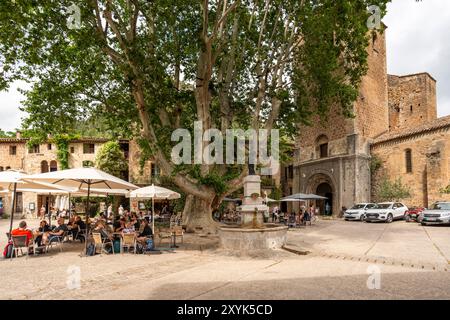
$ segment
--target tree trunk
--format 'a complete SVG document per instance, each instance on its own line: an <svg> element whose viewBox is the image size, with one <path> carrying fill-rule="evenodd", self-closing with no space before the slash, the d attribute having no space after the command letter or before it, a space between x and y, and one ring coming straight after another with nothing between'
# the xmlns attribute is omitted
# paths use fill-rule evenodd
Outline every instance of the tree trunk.
<svg viewBox="0 0 450 320"><path fill-rule="evenodd" d="M187 195L184 209L183 214L183 223L186 227L186 232L191 233L195 232L206 233L217 233L217 231L219 224L213 220L212 213L212 199L207 201L203 199L196 197L192 195Z"/></svg>

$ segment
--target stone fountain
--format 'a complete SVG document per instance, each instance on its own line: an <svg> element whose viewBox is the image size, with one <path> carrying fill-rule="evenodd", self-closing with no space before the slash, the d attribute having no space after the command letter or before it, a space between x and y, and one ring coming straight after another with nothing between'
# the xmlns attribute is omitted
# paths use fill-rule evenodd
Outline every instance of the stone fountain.
<svg viewBox="0 0 450 320"><path fill-rule="evenodd" d="M281 248L286 242L286 238L288 227L264 223L264 213L269 210L268 206L264 204L261 195L261 178L257 175L249 175L244 180L244 197L242 205L238 209L241 215L241 224L238 226L224 226L219 228L220 245L222 249L243 252L248 252L264 250L272 250Z"/></svg>

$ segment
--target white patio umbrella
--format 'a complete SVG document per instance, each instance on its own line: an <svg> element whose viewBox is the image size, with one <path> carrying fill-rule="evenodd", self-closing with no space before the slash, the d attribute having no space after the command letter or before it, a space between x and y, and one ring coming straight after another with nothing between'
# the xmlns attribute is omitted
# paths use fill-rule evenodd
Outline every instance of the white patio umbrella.
<svg viewBox="0 0 450 320"><path fill-rule="evenodd" d="M167 199L168 200L178 199L182 196L177 192L161 187L153 185L135 190L130 192L128 196L130 198L146 200L152 199L152 229L154 233L154 203L155 199L158 200L163 200Z"/></svg>
<svg viewBox="0 0 450 320"><path fill-rule="evenodd" d="M135 185L102 171L95 168L77 168L73 169L69 169L65 170L33 175L29 177L32 182L41 182L50 183L50 184L64 187L75 188L79 190L87 189L86 221L86 225L88 221L89 206L89 202L92 188L105 189L121 189L134 190L139 188ZM86 227L86 241L88 231ZM87 247L87 240L86 245Z"/></svg>
<svg viewBox="0 0 450 320"><path fill-rule="evenodd" d="M12 170L9 170L0 172L0 190L10 192L13 194L12 201L9 233L11 237L11 233L13 224L13 220L16 207L16 197L18 190L23 192L28 190L32 191L42 189L49 190L53 192L60 192L61 188L57 186L50 185L45 183L35 182L27 180L30 176L22 171Z"/></svg>

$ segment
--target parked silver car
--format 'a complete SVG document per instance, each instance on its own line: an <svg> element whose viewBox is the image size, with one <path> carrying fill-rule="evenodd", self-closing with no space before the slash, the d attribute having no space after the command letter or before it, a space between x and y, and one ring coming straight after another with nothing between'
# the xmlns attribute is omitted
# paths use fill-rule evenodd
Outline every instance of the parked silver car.
<svg viewBox="0 0 450 320"><path fill-rule="evenodd" d="M418 220L423 225L437 225L450 224L450 202L437 202L432 205L430 209L424 210L420 215Z"/></svg>
<svg viewBox="0 0 450 320"><path fill-rule="evenodd" d="M345 211L344 215L344 219L347 221L352 220L364 221L365 217L365 214L367 210L372 208L376 206L376 204L372 203L360 203L355 205L351 208Z"/></svg>

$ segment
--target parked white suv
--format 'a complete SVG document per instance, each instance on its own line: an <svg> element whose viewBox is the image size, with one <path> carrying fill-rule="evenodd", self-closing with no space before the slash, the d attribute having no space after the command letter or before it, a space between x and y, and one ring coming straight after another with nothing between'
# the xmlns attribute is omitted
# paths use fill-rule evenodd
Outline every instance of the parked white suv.
<svg viewBox="0 0 450 320"><path fill-rule="evenodd" d="M379 203L373 208L366 211L366 217L365 221L369 222L376 221L384 221L390 223L395 220L399 220L404 218L405 212L409 210L404 204L397 202L386 202L384 203Z"/></svg>
<svg viewBox="0 0 450 320"><path fill-rule="evenodd" d="M427 225L446 224L450 224L450 202L438 202L433 204L431 208L425 210L420 214L419 219L422 225Z"/></svg>
<svg viewBox="0 0 450 320"><path fill-rule="evenodd" d="M354 220L364 221L366 212L369 209L373 208L377 205L373 203L360 203L355 205L351 208L345 211L344 216L345 221Z"/></svg>

